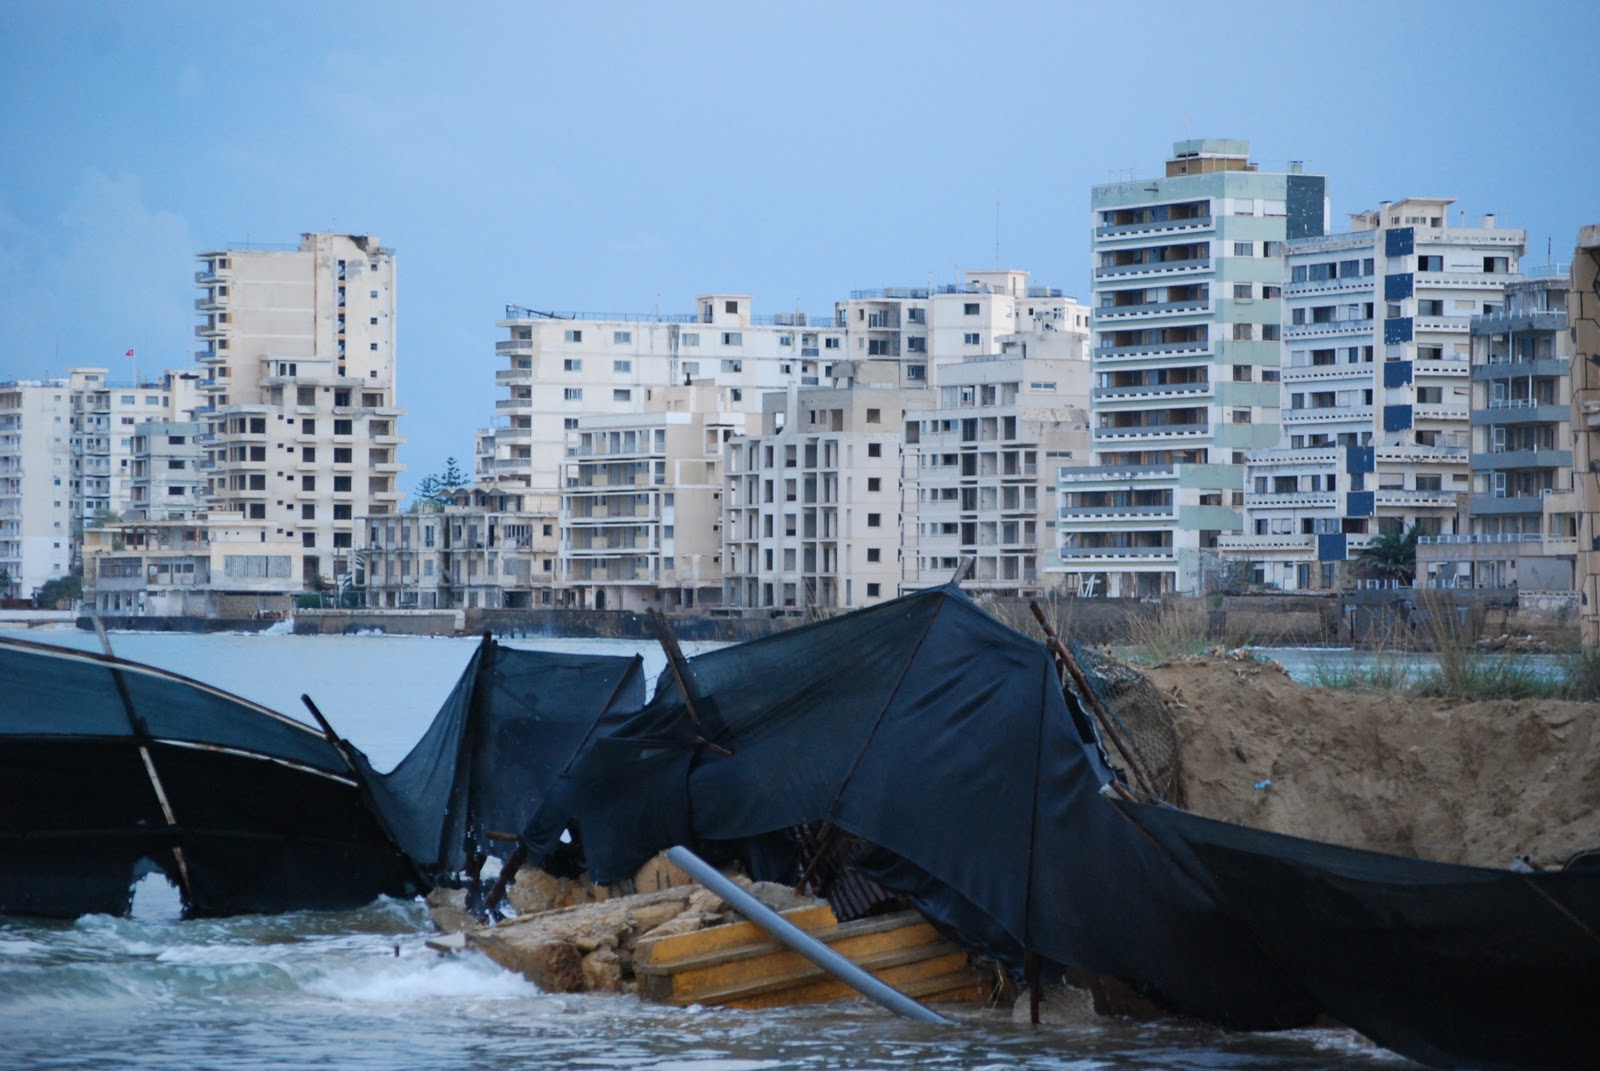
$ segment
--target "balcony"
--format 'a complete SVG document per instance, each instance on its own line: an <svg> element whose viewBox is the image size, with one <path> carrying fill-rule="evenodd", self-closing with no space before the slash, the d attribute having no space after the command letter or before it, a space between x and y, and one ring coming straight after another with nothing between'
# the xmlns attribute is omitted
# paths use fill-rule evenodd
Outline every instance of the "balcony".
<svg viewBox="0 0 1600 1071"><path fill-rule="evenodd" d="M1572 466L1572 455L1571 450L1544 449L1510 450L1501 449L1483 453L1473 453L1470 462L1472 471L1479 472L1526 470L1552 470Z"/></svg>
<svg viewBox="0 0 1600 1071"><path fill-rule="evenodd" d="M1209 352L1211 345L1209 341L1192 341L1188 342L1153 342L1127 346L1105 346L1092 348L1091 357L1097 360L1111 358L1155 358L1171 356L1203 355Z"/></svg>
<svg viewBox="0 0 1600 1071"><path fill-rule="evenodd" d="M1340 497L1336 491L1296 491L1294 492L1253 492L1244 494L1244 503L1246 508L1331 508L1338 506Z"/></svg>
<svg viewBox="0 0 1600 1071"><path fill-rule="evenodd" d="M1488 409L1475 409L1469 414L1472 426L1513 426L1535 424L1558 424L1571 420L1571 407L1532 399L1501 399L1490 401Z"/></svg>
<svg viewBox="0 0 1600 1071"><path fill-rule="evenodd" d="M495 384L502 385L530 386L533 378L532 368L522 368L499 369L495 373Z"/></svg>
<svg viewBox="0 0 1600 1071"><path fill-rule="evenodd" d="M1314 550L1316 535L1288 533L1284 534L1255 534L1223 535L1218 538L1218 548L1225 553L1247 556L1251 554L1278 551L1301 552L1309 553Z"/></svg>
<svg viewBox="0 0 1600 1071"><path fill-rule="evenodd" d="M1078 562L1094 561L1131 562L1143 561L1158 562L1173 562L1176 557L1172 546L1163 547L1060 547L1058 553L1064 561L1069 559Z"/></svg>
<svg viewBox="0 0 1600 1071"><path fill-rule="evenodd" d="M1180 273L1202 272L1211 270L1211 258L1207 256L1182 260L1172 260L1153 263L1133 264L1094 268L1095 279L1149 276L1156 276Z"/></svg>
<svg viewBox="0 0 1600 1071"><path fill-rule="evenodd" d="M1156 425L1095 428L1092 437L1097 441L1157 437L1172 437L1199 438L1210 434L1209 424L1202 422Z"/></svg>
<svg viewBox="0 0 1600 1071"><path fill-rule="evenodd" d="M532 408L532 397L519 397L518 398L500 399L495 402L495 408L497 412L518 411L528 410Z"/></svg>
<svg viewBox="0 0 1600 1071"><path fill-rule="evenodd" d="M1169 504L1163 505L1115 505L1061 506L1057 511L1058 520L1069 522L1093 518L1108 521L1123 519L1134 520L1148 520L1153 518L1176 519L1176 508Z"/></svg>
<svg viewBox="0 0 1600 1071"><path fill-rule="evenodd" d="M1359 318L1300 324L1283 325L1282 334L1285 341L1296 341L1351 334L1371 335L1374 328L1374 320L1370 318Z"/></svg>
<svg viewBox="0 0 1600 1071"><path fill-rule="evenodd" d="M1376 275L1358 275L1342 278L1319 280L1309 280L1285 283L1282 290L1284 297L1307 296L1345 293L1370 292L1376 288Z"/></svg>
<svg viewBox="0 0 1600 1071"><path fill-rule="evenodd" d="M1147 385L1124 387L1097 387L1092 389L1092 398L1097 401L1145 400L1152 399L1206 397L1212 395L1212 384L1208 382Z"/></svg>
<svg viewBox="0 0 1600 1071"><path fill-rule="evenodd" d="M1371 423L1374 413L1374 407L1369 405L1361 406L1332 406L1280 411L1280 421L1285 425L1341 421L1359 421Z"/></svg>
<svg viewBox="0 0 1600 1071"><path fill-rule="evenodd" d="M1095 228L1094 233L1095 238L1114 238L1132 236L1206 231L1214 228L1214 217L1208 215L1175 220L1151 221L1118 225L1104 225Z"/></svg>
<svg viewBox="0 0 1600 1071"><path fill-rule="evenodd" d="M1475 515L1537 515L1543 512L1545 493L1510 494L1491 492L1471 494L1469 505L1470 512Z"/></svg>
<svg viewBox="0 0 1600 1071"><path fill-rule="evenodd" d="M1430 508L1453 509L1458 505L1458 492L1438 490L1423 490L1389 489L1379 488L1375 494L1375 500L1378 507L1388 506L1418 508Z"/></svg>
<svg viewBox="0 0 1600 1071"><path fill-rule="evenodd" d="M1095 322L1138 316L1173 315L1190 315L1205 316L1211 314L1212 306L1210 300L1191 301L1160 302L1125 305L1099 306L1092 311Z"/></svg>

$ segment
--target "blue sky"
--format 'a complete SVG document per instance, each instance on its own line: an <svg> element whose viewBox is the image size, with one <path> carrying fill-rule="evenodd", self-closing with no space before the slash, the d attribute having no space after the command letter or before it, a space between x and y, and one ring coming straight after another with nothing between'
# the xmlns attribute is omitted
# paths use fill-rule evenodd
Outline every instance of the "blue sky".
<svg viewBox="0 0 1600 1071"><path fill-rule="evenodd" d="M1295 159L1328 178L1334 218L1406 195L1454 196L1470 218L1488 211L1529 232L1529 260L1568 260L1578 226L1600 220L1600 111L1592 88L1600 63L1600 4L1589 2L1106 4L841 3L763 4L73 3L0 0L0 379L32 378L81 364L132 375L123 351L136 347L141 371L192 364L194 252L245 241L292 243L308 229L374 234L398 252L400 391L408 482L472 452L472 431L493 415L496 326L505 304L582 311L686 311L701 291L752 293L757 311L826 310L852 288L942 282L995 262L997 203L1000 261L1088 299L1089 187L1127 174L1156 175L1175 138L1245 137L1265 170Z"/></svg>

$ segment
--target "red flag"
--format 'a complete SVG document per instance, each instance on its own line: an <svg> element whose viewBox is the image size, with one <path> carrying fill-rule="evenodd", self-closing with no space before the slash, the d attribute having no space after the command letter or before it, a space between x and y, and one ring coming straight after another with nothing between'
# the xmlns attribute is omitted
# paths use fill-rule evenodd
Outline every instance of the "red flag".
<svg viewBox="0 0 1600 1071"><path fill-rule="evenodd" d="M135 356L135 350L131 348L126 351L125 356L131 358Z"/></svg>

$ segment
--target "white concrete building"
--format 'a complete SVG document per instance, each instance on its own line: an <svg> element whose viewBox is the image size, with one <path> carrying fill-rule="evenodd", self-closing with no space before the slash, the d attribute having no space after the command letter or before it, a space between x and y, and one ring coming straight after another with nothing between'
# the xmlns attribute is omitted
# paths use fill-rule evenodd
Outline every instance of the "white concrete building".
<svg viewBox="0 0 1600 1071"><path fill-rule="evenodd" d="M495 427L478 430L475 466L480 481L510 480L535 490L557 491L568 433L577 429L580 418L641 413L646 391L705 380L727 390L731 405L757 413L762 392L794 384L823 382L832 363L846 354L844 329L835 325L835 315L753 315L749 295L718 294L698 296L694 314L660 315L543 312L511 305L498 325L509 336L495 347L507 364L495 374L506 395L497 402Z"/></svg>
<svg viewBox="0 0 1600 1071"><path fill-rule="evenodd" d="M401 496L397 486L400 409L396 405L395 257L372 237L307 232L295 247L210 250L200 255L198 309L205 320L195 329L205 348L196 353L206 375L201 385L206 401L197 414L208 426L209 501L213 508L236 511L248 519L269 521L270 534L299 544L295 587L324 576L336 581L353 570L354 517L392 513Z"/></svg>
<svg viewBox="0 0 1600 1071"><path fill-rule="evenodd" d="M360 536L354 580L363 590L366 607L400 609L524 608L553 605L556 588L557 537L555 496L534 494L501 485L481 485L455 490L444 507L358 517Z"/></svg>
<svg viewBox="0 0 1600 1071"><path fill-rule="evenodd" d="M930 390L899 388L899 361L844 362L833 369L838 386L791 389L765 396L760 425L750 435L732 440L727 454L723 533L724 603L728 608L797 615L860 608L898 595L903 525L901 487L903 430L910 414L934 404Z"/></svg>
<svg viewBox="0 0 1600 1071"><path fill-rule="evenodd" d="M563 605L611 610L680 609L717 606L722 600L724 453L730 440L745 433L745 406L732 398L737 389L700 381L687 386L643 388L642 413L583 416L569 434L560 495L560 567Z"/></svg>
<svg viewBox="0 0 1600 1071"><path fill-rule="evenodd" d="M1285 589L1330 588L1346 579L1345 562L1355 558L1379 533L1420 527L1427 536L1462 534L1467 504L1471 398L1469 325L1473 316L1502 311L1505 285L1516 277L1525 232L1497 227L1491 215L1478 227L1448 226L1450 199L1411 198L1352 216L1351 232L1289 242L1283 296L1282 440L1274 448L1251 454L1246 489L1247 532L1220 540L1226 556L1251 562L1256 579Z"/></svg>
<svg viewBox="0 0 1600 1071"><path fill-rule="evenodd" d="M243 619L284 616L291 611L294 569L300 551L297 543L270 533L270 521L247 519L236 512L204 513L190 519L129 522L84 532L84 605L93 612L107 615L217 617Z"/></svg>
<svg viewBox="0 0 1600 1071"><path fill-rule="evenodd" d="M1277 444L1280 307L1283 247L1288 239L1320 235L1326 228L1325 178L1299 173L1265 173L1248 160L1248 142L1220 139L1177 142L1162 178L1105 184L1092 190L1094 221L1092 465L1061 470L1059 488L1059 569L1073 589L1099 595L1146 595L1200 590L1207 561L1214 561L1221 536L1241 530L1246 452Z"/></svg>
<svg viewBox="0 0 1600 1071"><path fill-rule="evenodd" d="M947 582L964 559L973 559L973 568L964 585L968 590L1032 597L1061 579L1044 573L1042 563L1054 550L1056 472L1063 466L1081 465L1088 459L1090 366L1084 357L1023 356L1021 344L1013 352L939 365L936 408L909 413L905 426L904 535L900 589L910 591Z"/></svg>
<svg viewBox="0 0 1600 1071"><path fill-rule="evenodd" d="M1576 550L1576 509L1572 486L1571 364L1573 349L1566 317L1569 265L1525 267L1526 278L1507 283L1502 308L1470 318L1472 400L1470 469L1473 477L1466 531L1424 536L1418 545L1418 576L1429 583L1446 586L1515 587L1524 590L1573 590L1573 560Z"/></svg>
<svg viewBox="0 0 1600 1071"><path fill-rule="evenodd" d="M28 598L43 583L68 574L74 561L75 513L71 484L73 400L69 379L0 383L0 597Z"/></svg>
<svg viewBox="0 0 1600 1071"><path fill-rule="evenodd" d="M1019 270L967 271L965 284L922 288L887 288L853 291L848 300L836 302L836 319L846 329L845 352L849 359L893 362L897 387L915 387L935 384L938 366L1009 352L1038 356L1087 358L1089 310L1057 289L1029 284L1029 272Z"/></svg>
<svg viewBox="0 0 1600 1071"><path fill-rule="evenodd" d="M207 425L195 421L161 420L138 425L132 439L132 454L127 502L121 516L127 521L192 520L203 507L208 483L203 465L205 457L203 437Z"/></svg>

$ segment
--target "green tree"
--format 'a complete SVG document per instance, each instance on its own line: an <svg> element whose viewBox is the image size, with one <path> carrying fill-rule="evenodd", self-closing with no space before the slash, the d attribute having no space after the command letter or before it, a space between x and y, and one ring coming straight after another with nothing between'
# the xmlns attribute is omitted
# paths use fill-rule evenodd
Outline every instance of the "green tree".
<svg viewBox="0 0 1600 1071"><path fill-rule="evenodd" d="M1363 573L1379 579L1394 580L1409 584L1414 580L1416 568L1417 545L1422 532L1420 526L1414 525L1404 532L1397 530L1386 531L1377 536L1358 556L1357 563Z"/></svg>
<svg viewBox="0 0 1600 1071"><path fill-rule="evenodd" d="M82 581L81 572L75 570L69 575L48 580L35 591L33 597L35 607L41 609L57 609L70 606L82 599Z"/></svg>
<svg viewBox="0 0 1600 1071"><path fill-rule="evenodd" d="M413 509L440 509L448 504L452 492L471 484L471 477L459 468L457 460L452 456L446 459L444 469L438 473L430 474L420 480L413 496Z"/></svg>

